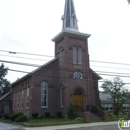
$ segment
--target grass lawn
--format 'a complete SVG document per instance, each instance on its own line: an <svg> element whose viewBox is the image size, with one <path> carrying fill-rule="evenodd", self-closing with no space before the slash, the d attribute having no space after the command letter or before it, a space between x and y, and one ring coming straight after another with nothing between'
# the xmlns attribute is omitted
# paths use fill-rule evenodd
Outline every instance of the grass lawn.
<svg viewBox="0 0 130 130"><path fill-rule="evenodd" d="M29 124L33 124L44 123L48 123L61 122L70 121L74 121L67 118L43 118L41 119L29 119L28 122Z"/></svg>
<svg viewBox="0 0 130 130"><path fill-rule="evenodd" d="M113 114L110 116L110 119L123 118L127 118L129 116L127 115L122 115L124 114L120 115L117 116Z"/></svg>

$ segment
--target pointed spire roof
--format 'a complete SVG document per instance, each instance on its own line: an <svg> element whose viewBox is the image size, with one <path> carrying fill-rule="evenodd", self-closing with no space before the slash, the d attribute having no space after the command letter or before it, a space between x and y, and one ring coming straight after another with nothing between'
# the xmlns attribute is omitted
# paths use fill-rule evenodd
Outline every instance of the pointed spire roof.
<svg viewBox="0 0 130 130"><path fill-rule="evenodd" d="M63 29L62 27L63 30L78 31L78 27L76 14L73 0L66 0L65 3L64 15L62 16L63 24Z"/></svg>

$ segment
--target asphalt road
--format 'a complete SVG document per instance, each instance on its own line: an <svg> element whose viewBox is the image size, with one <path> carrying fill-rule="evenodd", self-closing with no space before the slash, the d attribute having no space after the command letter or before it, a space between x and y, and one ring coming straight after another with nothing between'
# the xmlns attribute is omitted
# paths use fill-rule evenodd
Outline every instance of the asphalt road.
<svg viewBox="0 0 130 130"><path fill-rule="evenodd" d="M119 130L118 126L116 125L111 125L107 126L108 125L104 126L100 126L88 127L84 128L86 127L82 128L84 127L78 128L74 128L60 129L56 128L58 129L53 129L53 128L50 130ZM39 129L38 127L32 128L26 128L28 129L21 127L23 126L12 124L0 122L0 130L29 130L27 129L31 130L35 130L33 129L38 130L46 130L46 127L43 127ZM125 128L127 129L121 129L124 130L130 130L130 128Z"/></svg>
<svg viewBox="0 0 130 130"><path fill-rule="evenodd" d="M79 128L67 129L70 130L119 130L118 126L116 125L111 125L107 126L99 126L89 127L83 128ZM126 129L121 129L124 130L130 130L130 128L124 128ZM63 130L68 130L66 129L60 129Z"/></svg>
<svg viewBox="0 0 130 130"><path fill-rule="evenodd" d="M11 124L7 123L0 122L0 130L23 130L22 126L18 125Z"/></svg>

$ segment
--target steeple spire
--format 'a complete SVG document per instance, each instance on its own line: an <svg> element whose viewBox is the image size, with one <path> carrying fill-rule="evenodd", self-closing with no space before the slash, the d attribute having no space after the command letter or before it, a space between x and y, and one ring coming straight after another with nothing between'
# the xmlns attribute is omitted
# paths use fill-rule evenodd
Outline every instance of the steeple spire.
<svg viewBox="0 0 130 130"><path fill-rule="evenodd" d="M64 15L62 16L63 24L63 29L62 27L63 30L78 31L78 27L76 14L73 0L66 0L65 3Z"/></svg>

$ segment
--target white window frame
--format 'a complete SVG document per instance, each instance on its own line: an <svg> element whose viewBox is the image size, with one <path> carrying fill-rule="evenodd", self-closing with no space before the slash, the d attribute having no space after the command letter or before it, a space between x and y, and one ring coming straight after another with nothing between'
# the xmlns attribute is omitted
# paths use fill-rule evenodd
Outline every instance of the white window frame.
<svg viewBox="0 0 130 130"><path fill-rule="evenodd" d="M113 111L113 104L102 104L102 106L106 109L104 110ZM107 110L107 108L108 108L108 109ZM112 109L111 110L111 108L112 108Z"/></svg>
<svg viewBox="0 0 130 130"><path fill-rule="evenodd" d="M13 98L13 110L15 110L15 93L14 91Z"/></svg>
<svg viewBox="0 0 130 130"><path fill-rule="evenodd" d="M42 82L41 85L41 108L48 108L48 86L47 82ZM47 105L44 105L44 103L45 101L46 103L45 104Z"/></svg>
<svg viewBox="0 0 130 130"><path fill-rule="evenodd" d="M29 85L27 83L26 95L26 107L28 110L29 106Z"/></svg>
<svg viewBox="0 0 130 130"><path fill-rule="evenodd" d="M17 91L17 109L19 109L19 91Z"/></svg>
<svg viewBox="0 0 130 130"><path fill-rule="evenodd" d="M76 64L77 64L77 47L75 46L73 46L73 63Z"/></svg>
<svg viewBox="0 0 130 130"><path fill-rule="evenodd" d="M60 65L62 65L62 48L60 48Z"/></svg>
<svg viewBox="0 0 130 130"><path fill-rule="evenodd" d="M62 86L60 88L60 106L63 107L64 107L64 90Z"/></svg>
<svg viewBox="0 0 130 130"><path fill-rule="evenodd" d="M123 104L123 110L129 110L130 108L129 109L130 105L130 104ZM125 107L125 108L124 109L124 107Z"/></svg>
<svg viewBox="0 0 130 130"><path fill-rule="evenodd" d="M22 89L21 100L21 109L23 109L24 105L24 90L22 85Z"/></svg>
<svg viewBox="0 0 130 130"><path fill-rule="evenodd" d="M80 47L78 47L78 64L82 64L82 48Z"/></svg>

